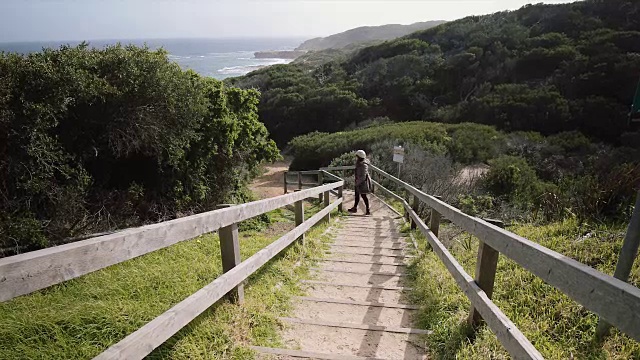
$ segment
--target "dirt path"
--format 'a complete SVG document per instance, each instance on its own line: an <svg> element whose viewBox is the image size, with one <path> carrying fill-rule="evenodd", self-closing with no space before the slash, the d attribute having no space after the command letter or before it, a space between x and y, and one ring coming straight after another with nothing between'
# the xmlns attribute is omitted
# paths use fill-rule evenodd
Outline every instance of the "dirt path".
<svg viewBox="0 0 640 360"><path fill-rule="evenodd" d="M250 186L250 188L259 199L263 199L283 195L283 182L284 172L288 170L290 162L289 160L285 160L273 163L265 166L266 173L254 180Z"/></svg>

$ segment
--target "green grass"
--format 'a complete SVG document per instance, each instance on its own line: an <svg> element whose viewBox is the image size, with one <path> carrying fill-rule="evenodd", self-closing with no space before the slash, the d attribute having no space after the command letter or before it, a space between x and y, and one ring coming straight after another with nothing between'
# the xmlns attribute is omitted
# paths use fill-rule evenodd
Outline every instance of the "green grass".
<svg viewBox="0 0 640 360"><path fill-rule="evenodd" d="M640 343L615 330L602 342L595 341L595 330L598 320L597 316L506 257L501 256L498 265L493 300L542 354L546 359L640 359ZM421 306L416 319L417 327L432 330L432 334L425 337L425 342L432 356L437 359L506 359L511 358L488 327L483 326L474 334L466 322L471 304L435 253L427 250L408 269L412 290L410 301ZM580 224L573 219L544 225L530 224L515 224L507 229L517 234L592 267L607 274L613 274L626 230L625 225ZM451 224L442 223L440 230L440 239L469 274L474 277L478 244L478 240ZM632 285L640 288L640 261L636 261L629 280ZM426 249L426 239L417 230L414 234L421 249ZM402 212L400 202L382 197L392 206Z"/></svg>
<svg viewBox="0 0 640 360"><path fill-rule="evenodd" d="M602 343L593 340L598 317L507 258L501 255L498 266L493 300L547 359L640 359L640 344L616 330ZM433 334L426 337L427 345L435 359L508 359L508 355L491 330L483 325L475 335L466 324L470 303L434 252L428 251L410 268L414 290L411 296L412 300L422 306L417 319L419 327L434 330ZM574 221L569 220L542 226L525 224L512 226L509 230L606 273L612 274L624 234L624 228L620 226L580 226ZM478 240L466 234L459 235L454 239L446 239L460 232L449 225L442 225L440 235L452 253L470 275L474 275ZM629 282L636 286L640 285L640 264L636 263ZM424 237L416 235L421 247L426 243Z"/></svg>
<svg viewBox="0 0 640 360"><path fill-rule="evenodd" d="M212 281L221 274L220 254L218 236L209 234L155 252L28 295L0 304L0 359L61 359L92 358ZM322 256L325 224L309 231L305 248L296 243L252 276L245 287L245 306L238 306L222 300L212 307L151 354L149 358L186 359L249 359L254 357L248 345L279 346L277 317L288 314L291 297L301 294L299 280L307 276L311 258ZM243 261L293 228L293 213L285 208L270 213L271 224L269 228L241 232L240 245ZM306 216L310 217L321 209L315 202L307 205Z"/></svg>

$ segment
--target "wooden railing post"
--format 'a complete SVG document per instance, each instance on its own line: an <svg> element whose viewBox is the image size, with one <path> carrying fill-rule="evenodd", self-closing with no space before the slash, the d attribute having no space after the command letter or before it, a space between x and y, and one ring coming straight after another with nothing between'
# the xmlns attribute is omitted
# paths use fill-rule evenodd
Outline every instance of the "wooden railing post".
<svg viewBox="0 0 640 360"><path fill-rule="evenodd" d="M429 227L433 234L437 237L439 233L439 229L441 217L441 214L437 212L433 207L430 212L430 223ZM433 196L439 199L441 199L441 197L437 196Z"/></svg>
<svg viewBox="0 0 640 360"><path fill-rule="evenodd" d="M330 191L325 191L324 194L324 207L328 207L330 204ZM328 213L325 218L326 223L327 222L330 222L330 213Z"/></svg>
<svg viewBox="0 0 640 360"><path fill-rule="evenodd" d="M414 195L413 198L412 210L417 214L419 209L420 201L418 197ZM413 218L411 218L411 229L414 230L417 228L417 225Z"/></svg>
<svg viewBox="0 0 640 360"><path fill-rule="evenodd" d="M614 275L614 277L623 281L627 282L640 246L640 190L637 195L634 209L621 250L620 251ZM602 319L599 319L596 331L596 337L601 339L609 333L611 325Z"/></svg>
<svg viewBox="0 0 640 360"><path fill-rule="evenodd" d="M404 189L404 194L403 199L409 204L410 194L408 191L409 190ZM404 217L407 222L411 220L410 214L408 209L404 208Z"/></svg>
<svg viewBox="0 0 640 360"><path fill-rule="evenodd" d="M219 229L219 238L222 262L223 272L226 273L241 263L239 241L238 224L234 223L230 225ZM239 304L244 304L244 285L240 284L226 295L230 301ZM219 209L226 208L234 205L223 204L216 207Z"/></svg>
<svg viewBox="0 0 640 360"><path fill-rule="evenodd" d="M295 221L295 225L296 227L300 225L304 222L304 205L303 200L297 200L294 205ZM297 240L301 241L304 246L305 243L305 234L302 234Z"/></svg>
<svg viewBox="0 0 640 360"><path fill-rule="evenodd" d="M322 186L324 184L324 180L322 171L319 171L318 176L318 186ZM323 200L323 196L324 195L320 194L318 196L319 201L321 202Z"/></svg>
<svg viewBox="0 0 640 360"><path fill-rule="evenodd" d="M499 252L480 240L479 244L475 274L475 281L478 285L485 293L490 300L492 297L495 278L499 256ZM480 315L472 304L467 322L473 327L477 327L482 323L482 319ZM489 219L484 219L486 222L504 229L504 224L502 221Z"/></svg>
<svg viewBox="0 0 640 360"><path fill-rule="evenodd" d="M344 200L343 197L343 186L340 186L338 189L338 198ZM339 212L343 212L343 203L341 202L338 206L338 210Z"/></svg>
<svg viewBox="0 0 640 360"><path fill-rule="evenodd" d="M287 189L287 182L288 172L285 171L284 174L284 194L287 194L288 190Z"/></svg>
<svg viewBox="0 0 640 360"><path fill-rule="evenodd" d="M301 173L299 172L297 173L298 177L298 189L301 190L302 190L302 180Z"/></svg>

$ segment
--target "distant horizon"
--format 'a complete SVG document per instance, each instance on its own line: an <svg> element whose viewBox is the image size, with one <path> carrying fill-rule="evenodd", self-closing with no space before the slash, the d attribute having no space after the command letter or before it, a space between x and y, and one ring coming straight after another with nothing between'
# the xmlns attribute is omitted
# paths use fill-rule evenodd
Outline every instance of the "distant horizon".
<svg viewBox="0 0 640 360"><path fill-rule="evenodd" d="M409 24L428 21L451 21L473 15L478 16L502 11L515 10L529 3L536 3L541 0L434 0L426 1L404 0L389 1L369 0L272 0L268 1L244 0L220 0L213 2L202 0L162 1L152 0L117 1L91 0L49 0L45 1L1 0L0 5L0 43L30 42L72 42L123 39L130 40L145 39L276 38L310 38L324 37L364 26L379 26L391 24ZM546 4L573 2L576 0L545 0Z"/></svg>
<svg viewBox="0 0 640 360"><path fill-rule="evenodd" d="M83 42L121 40L152 40L156 41L161 40L220 40L251 39L294 39L307 40L315 38L321 38L330 36L358 28L367 27L377 27L391 25L396 25L409 26L417 23L434 22L447 22L456 20L447 20L438 19L434 20L424 20L406 23L388 23L377 25L370 24L364 25L360 25L336 32L328 34L312 35L269 36L257 35L220 36L222 37L198 36L156 37L129 37L115 38L107 37L103 38L81 39L61 39L39 40L28 40L6 41L0 40L0 44L23 43L35 43L54 42L58 43L73 42Z"/></svg>
<svg viewBox="0 0 640 360"><path fill-rule="evenodd" d="M73 39L51 40L34 40L0 41L0 44L14 44L37 43L68 43L97 42L120 41L144 41L149 40L153 41L172 40L243 40L241 39L250 40L305 40L313 38L321 37L323 36L275 36L271 37L263 36L240 36L218 37L197 37L164 37L152 38L148 37L128 38L105 38L83 39Z"/></svg>

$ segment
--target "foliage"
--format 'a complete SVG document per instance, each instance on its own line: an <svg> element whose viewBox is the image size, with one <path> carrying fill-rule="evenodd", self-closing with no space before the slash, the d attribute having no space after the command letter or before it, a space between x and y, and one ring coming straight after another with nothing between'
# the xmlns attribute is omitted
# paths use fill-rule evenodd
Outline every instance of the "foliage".
<svg viewBox="0 0 640 360"><path fill-rule="evenodd" d="M14 54L0 54L0 196L0 247L23 251L60 243L67 238L94 232L115 229L174 217L187 213L212 209L216 204L233 200L261 161L275 159L279 154L257 114L258 92L229 88L215 80L201 77L190 71L184 71L167 59L166 52L119 45L97 50L83 44L76 47L64 46L56 50L48 49L25 56Z"/></svg>
<svg viewBox="0 0 640 360"><path fill-rule="evenodd" d="M505 136L491 127L475 124L443 124L424 122L408 122L399 124L388 124L376 125L365 128L329 134L325 133L312 133L297 137L290 142L291 151L295 157L291 165L292 169L313 169L328 165L333 159L353 150L362 149L370 153L373 145L381 141L390 141L397 145L411 143L433 154L439 154L450 153L455 161L466 163L481 162L486 161L499 151Z"/></svg>
<svg viewBox="0 0 640 360"><path fill-rule="evenodd" d="M635 20L640 14L640 2L629 0L587 0L568 4L546 5L528 5L518 10L482 16L472 16L411 34L405 37L363 48L350 54L343 52L322 62L303 62L264 69L231 81L244 88L258 88L264 94L260 104L260 116L281 145L298 135L312 131L333 132L372 117L387 116L395 121L423 120L454 123L477 122L510 131L532 131L548 134L577 130L592 138L615 144L619 143L621 134L630 130L627 117L640 73L640 23ZM329 97L322 105L332 106L330 110L318 108L318 100L308 101L318 95ZM321 92L322 87L329 89L326 95ZM322 117L316 115L315 111L321 111Z"/></svg>
<svg viewBox="0 0 640 360"><path fill-rule="evenodd" d="M539 181L533 168L528 164L524 158L509 156L503 156L493 159L490 163L490 169L483 179L483 183L487 190L497 196L502 196L507 197L511 200L524 200L531 199L535 193Z"/></svg>
<svg viewBox="0 0 640 360"><path fill-rule="evenodd" d="M543 355L547 359L640 359L640 343L617 331L601 342L594 340L597 316L511 260L501 255L497 269L493 301ZM484 325L475 333L467 326L470 304L465 294L460 289L434 251L427 251L408 269L411 276L411 302L421 306L415 318L419 327L433 330L432 334L426 336L426 344L434 359L508 359L508 355L492 331ZM592 267L607 274L613 274L619 250L624 237L625 227L617 225L581 225L573 219L544 225L532 224L511 226L509 230L532 241ZM460 229L444 224L440 228L439 238L446 244L450 252L460 263L468 274L474 274L477 258L478 240L466 234L460 236ZM630 277L630 283L635 286L640 285L640 263L636 262ZM424 247L426 242L422 234L415 234L420 245Z"/></svg>

